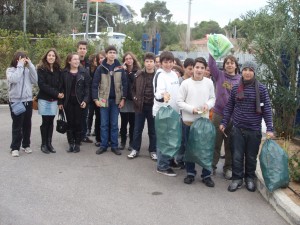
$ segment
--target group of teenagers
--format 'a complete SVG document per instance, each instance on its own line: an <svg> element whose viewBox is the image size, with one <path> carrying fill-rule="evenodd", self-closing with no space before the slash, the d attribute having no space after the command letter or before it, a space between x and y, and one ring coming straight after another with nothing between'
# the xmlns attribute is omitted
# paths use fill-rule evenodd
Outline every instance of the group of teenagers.
<svg viewBox="0 0 300 225"><path fill-rule="evenodd" d="M209 54L208 64L205 58L199 57L195 59L187 58L182 65L170 51L163 51L158 57L151 53L145 53L143 58L144 64L142 69L135 55L131 52L127 52L122 56L122 65L117 58L117 50L115 46L110 45L103 51L86 58L88 42L80 41L77 45L77 52L68 54L65 61L65 67L61 69L60 58L55 49L49 49L35 67L25 53L20 51L16 52L6 73L9 89L9 102L12 120L12 140L10 148L13 157L18 157L20 148L27 153L31 153L30 143L32 108L32 84L38 84L38 112L42 117L42 123L40 127L41 139L41 151L48 154L57 152L52 145L54 119L58 111L66 114L67 126L66 134L68 143L67 152L79 153L81 142L93 143L88 137L91 133L93 123L98 155L105 153L109 147L114 154L121 155L129 136L128 148L130 152L127 157L133 159L139 156L145 122L147 120L149 143L148 151L151 159L156 161L156 171L167 176L177 176L173 169L186 169L187 175L184 179L184 183L189 184L194 182L196 174L195 163L185 161L184 156L192 123L200 117L210 118L216 129L215 147L211 170L203 168L201 176L202 182L208 187L215 187L212 176L215 172L219 161L221 149L224 141L225 157L223 172L225 179L232 180L228 188L230 192L235 191L245 183L247 190L256 191L255 174L258 153L262 135L261 130L262 117L265 121L269 138L273 136L272 112L268 92L265 86L256 79L257 66L254 62L246 61L240 69L237 60L234 56L228 56L224 59L222 71L218 68L215 59ZM182 143L177 155L173 158L163 154L156 144L155 117L160 108L170 106L181 115L182 123ZM17 101L21 101L27 110L19 115L15 115L11 108L11 104ZM121 118L121 124L120 131L118 126L119 114ZM127 133L129 123L129 135ZM120 144L118 139L120 134Z"/></svg>

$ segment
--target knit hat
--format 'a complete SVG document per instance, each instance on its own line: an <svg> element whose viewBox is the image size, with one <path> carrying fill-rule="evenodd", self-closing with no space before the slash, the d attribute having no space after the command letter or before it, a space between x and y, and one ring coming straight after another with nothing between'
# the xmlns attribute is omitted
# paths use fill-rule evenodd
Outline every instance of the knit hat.
<svg viewBox="0 0 300 225"><path fill-rule="evenodd" d="M254 73L255 75L257 72L257 64L251 61L246 61L246 62L242 64L241 71L242 71L246 68L250 68Z"/></svg>

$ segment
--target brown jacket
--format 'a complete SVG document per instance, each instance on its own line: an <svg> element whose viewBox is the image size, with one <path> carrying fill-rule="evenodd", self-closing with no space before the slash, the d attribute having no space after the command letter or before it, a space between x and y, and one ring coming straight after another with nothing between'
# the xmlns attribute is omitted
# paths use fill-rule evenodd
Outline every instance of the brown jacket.
<svg viewBox="0 0 300 225"><path fill-rule="evenodd" d="M135 78L133 82L132 89L132 93L134 105L134 108L135 112L142 112L143 109L144 93L146 82L146 78L145 80L146 73L145 68L141 70L140 70L135 74ZM156 70L155 70L152 77L153 79L156 72ZM154 99L154 95L153 93L153 97Z"/></svg>

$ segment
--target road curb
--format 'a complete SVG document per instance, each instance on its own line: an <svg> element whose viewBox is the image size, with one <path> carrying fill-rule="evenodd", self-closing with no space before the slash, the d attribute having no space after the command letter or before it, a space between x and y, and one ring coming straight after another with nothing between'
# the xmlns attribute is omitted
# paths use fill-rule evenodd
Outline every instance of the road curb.
<svg viewBox="0 0 300 225"><path fill-rule="evenodd" d="M257 178L257 188L261 195L268 201L270 205L272 205L279 215L281 215L289 224L294 225L300 225L300 206L296 205L285 193L283 190L279 189L273 192L273 193L269 192L265 185L262 175L260 165L258 160L256 172Z"/></svg>

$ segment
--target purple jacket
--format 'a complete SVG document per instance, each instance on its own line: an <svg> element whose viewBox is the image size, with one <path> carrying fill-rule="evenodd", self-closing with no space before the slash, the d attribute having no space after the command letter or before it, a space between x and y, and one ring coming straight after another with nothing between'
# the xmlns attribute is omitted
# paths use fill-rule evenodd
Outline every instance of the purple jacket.
<svg viewBox="0 0 300 225"><path fill-rule="evenodd" d="M241 76L240 74L237 74L233 76L229 75L223 71L219 70L216 63L215 59L210 55L209 56L208 65L210 69L211 74L215 83L216 99L215 105L214 108L214 112L220 115L223 115L223 111L227 103L230 96L231 91L234 85L238 84L240 80Z"/></svg>

